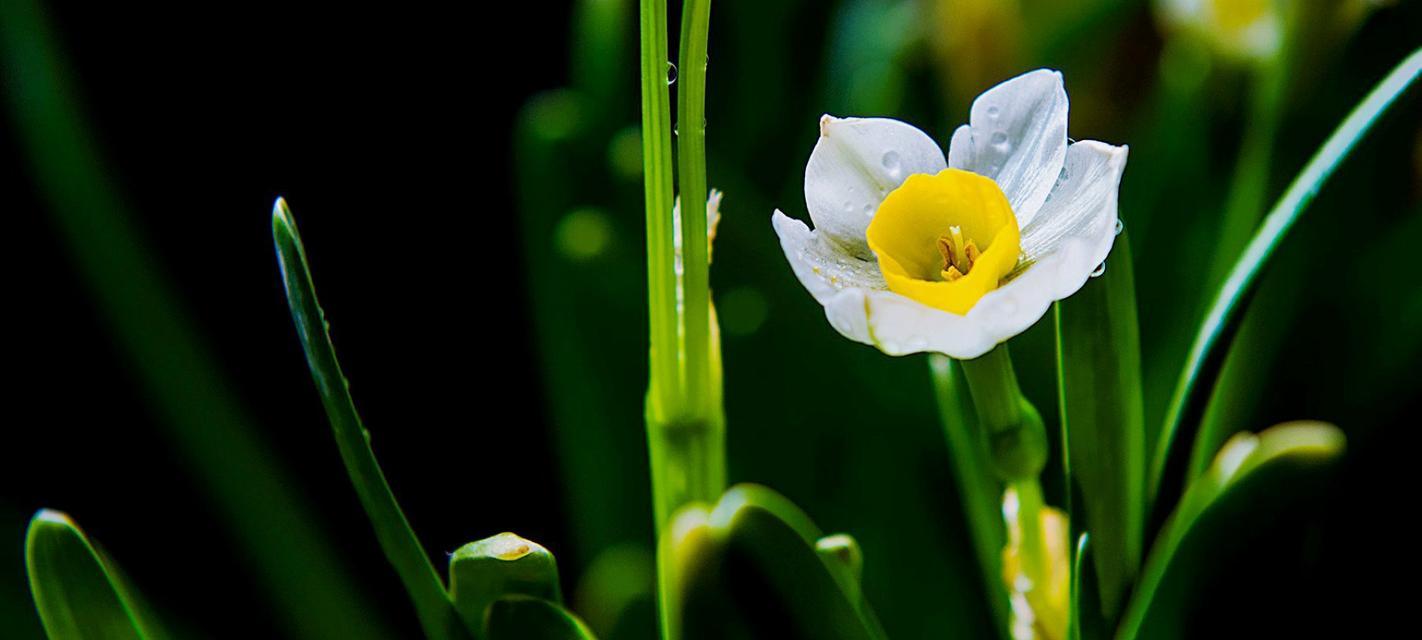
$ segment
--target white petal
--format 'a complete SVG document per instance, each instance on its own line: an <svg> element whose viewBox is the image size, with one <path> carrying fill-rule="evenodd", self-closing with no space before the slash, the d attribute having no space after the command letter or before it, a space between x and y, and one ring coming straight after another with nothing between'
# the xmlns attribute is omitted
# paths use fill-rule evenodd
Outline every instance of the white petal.
<svg viewBox="0 0 1422 640"><path fill-rule="evenodd" d="M1028 329L1044 315L1052 302L1068 297L1080 289L1109 253L1116 235L1118 187L1129 149L1092 141L1082 141L1069 148L1065 165L1067 176L1053 193L1031 226L1023 230L1023 249L1032 263L1014 279L981 298L966 316L978 323L995 343L1004 341Z"/></svg>
<svg viewBox="0 0 1422 640"><path fill-rule="evenodd" d="M821 118L819 139L807 164L805 176L806 205L817 232L825 240L840 245L851 255L870 260L874 259L865 239L865 230L884 197L912 174L921 173L935 174L947 166L941 149L927 134L910 125L896 120L881 118L858 118L838 119L827 115Z"/></svg>
<svg viewBox="0 0 1422 640"><path fill-rule="evenodd" d="M1022 227L1030 223L1049 194L1063 165L1067 144L1068 101L1060 72L1040 68L997 85L977 98L971 108L970 123L955 131L950 144L949 165L993 178L1003 190Z"/></svg>
<svg viewBox="0 0 1422 640"><path fill-rule="evenodd" d="M1034 220L1022 230L1022 250L1028 261L1039 261L1048 256L1059 254L1071 259L1058 265L1053 295L1058 299L1068 296L1080 288L1090 273L1107 257L1114 242L1118 218L1117 204L1120 180L1127 160L1128 148L1095 141L1081 141L1070 146L1059 182Z"/></svg>
<svg viewBox="0 0 1422 640"><path fill-rule="evenodd" d="M787 259L798 279L817 301L824 305L843 289L850 288L884 289L886 285L875 259L864 260L848 254L839 246L826 240L818 230L811 231L803 222L790 218L777 209L772 216L772 223Z"/></svg>
<svg viewBox="0 0 1422 640"><path fill-rule="evenodd" d="M872 289L846 288L821 299L832 327L850 339L877 347L891 356L920 352L938 352L963 360L977 357L1029 328L1044 316L1051 303L1075 293L1108 255L1115 238L1118 188L1128 149L1088 140L1071 145L1066 161L1067 174L1032 225L1023 231L1024 250L1031 246L1031 265L1008 283L982 297L964 317L938 310L877 287Z"/></svg>

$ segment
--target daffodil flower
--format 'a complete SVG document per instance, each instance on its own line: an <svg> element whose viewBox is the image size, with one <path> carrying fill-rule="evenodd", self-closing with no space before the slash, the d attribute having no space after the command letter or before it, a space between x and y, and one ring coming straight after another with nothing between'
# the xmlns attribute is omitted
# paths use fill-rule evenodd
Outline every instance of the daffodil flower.
<svg viewBox="0 0 1422 640"><path fill-rule="evenodd" d="M983 94L972 104L970 122L953 133L947 157L928 135L906 123L886 118L821 118L820 137L806 166L805 198L815 230L777 210L771 218L784 252L800 282L824 308L830 324L846 338L875 346L890 356L932 351L963 359L976 358L1036 323L1053 302L1075 293L1108 256L1117 232L1117 194L1128 148L1094 141L1071 142L1067 137L1068 101L1059 72L1040 69L1006 81Z"/></svg>

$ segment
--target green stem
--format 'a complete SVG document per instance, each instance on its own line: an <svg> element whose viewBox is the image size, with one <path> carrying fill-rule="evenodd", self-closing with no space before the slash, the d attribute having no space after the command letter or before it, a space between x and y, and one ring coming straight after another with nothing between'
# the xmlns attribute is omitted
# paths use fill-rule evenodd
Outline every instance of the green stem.
<svg viewBox="0 0 1422 640"><path fill-rule="evenodd" d="M988 438L993 466L1001 479L1007 482L1024 479L1035 479L1045 465L1047 454L1045 427L1035 408L1023 397L1015 375L1007 346L1002 344L977 359L961 361L981 426Z"/></svg>
<svg viewBox="0 0 1422 640"><path fill-rule="evenodd" d="M675 252L671 209L674 203L670 105L667 83L668 55L667 51L666 0L640 0L641 99L644 182L647 234L647 257L650 354L649 414L662 421L676 410L674 403L680 388Z"/></svg>
<svg viewBox="0 0 1422 640"><path fill-rule="evenodd" d="M1010 637L1010 607L1007 590L1002 579L1001 554L1006 542L1000 504L1002 486L989 467L989 455L985 439L973 423L966 385L960 368L948 357L934 353L929 359L941 423L945 434L955 476L981 573L986 596L993 611L994 625L1002 639Z"/></svg>
<svg viewBox="0 0 1422 640"><path fill-rule="evenodd" d="M273 209L273 234L291 312L312 376L318 388L343 462L361 503L373 527L382 550L395 569L413 604L424 633L432 640L467 638L440 577L402 511L371 449L369 436L355 408L348 385L339 365L316 294L297 227L284 200L278 199Z"/></svg>
<svg viewBox="0 0 1422 640"><path fill-rule="evenodd" d="M683 265L685 399L690 416L705 416L711 413L712 391L710 346L709 245L706 213L707 187L705 152L705 99L710 0L686 0L683 5L678 79L677 154L680 186Z"/></svg>

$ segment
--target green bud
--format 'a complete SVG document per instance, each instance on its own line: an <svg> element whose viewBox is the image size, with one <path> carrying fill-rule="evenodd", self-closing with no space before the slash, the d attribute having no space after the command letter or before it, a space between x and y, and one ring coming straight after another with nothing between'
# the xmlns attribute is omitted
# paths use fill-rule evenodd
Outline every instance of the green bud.
<svg viewBox="0 0 1422 640"><path fill-rule="evenodd" d="M556 562L552 554L543 546L512 533L502 533L495 536L464 545L453 554L450 565L450 593L457 611L471 629L479 629L483 627L488 608L496 600L513 595L522 595L558 603L562 601Z"/></svg>

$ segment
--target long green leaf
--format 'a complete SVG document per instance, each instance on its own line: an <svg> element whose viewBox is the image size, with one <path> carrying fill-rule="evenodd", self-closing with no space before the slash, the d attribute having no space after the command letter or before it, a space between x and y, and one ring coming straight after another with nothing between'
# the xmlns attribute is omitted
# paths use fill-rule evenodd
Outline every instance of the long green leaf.
<svg viewBox="0 0 1422 640"><path fill-rule="evenodd" d="M488 640L595 640L595 636L578 617L555 603L527 596L510 596L496 601L489 606L485 631Z"/></svg>
<svg viewBox="0 0 1422 640"><path fill-rule="evenodd" d="M1216 348L1225 336L1233 331L1244 301L1270 257L1327 180L1389 107L1412 86L1422 71L1422 49L1417 49L1392 70L1344 120L1291 184L1267 216L1217 294L1200 327L1180 375L1151 464L1148 488L1151 502L1157 506L1162 492L1162 482L1169 478L1179 482L1183 475L1189 451L1176 452L1173 443L1180 436L1190 441L1189 434L1180 434L1181 429L1192 428L1202 410L1198 389L1200 381L1209 380L1221 365L1222 356Z"/></svg>
<svg viewBox="0 0 1422 640"><path fill-rule="evenodd" d="M274 241L292 317L305 352L311 373L320 394L344 464L383 550L402 581L427 636L436 639L464 637L463 630L439 576L399 506L370 447L370 438L355 408L328 334L328 327L316 296L298 229L284 200L278 199L273 207L272 220Z"/></svg>
<svg viewBox="0 0 1422 640"><path fill-rule="evenodd" d="M155 621L145 613L134 592L128 587L119 573L66 514L42 509L30 522L26 539L26 558L32 594L45 629L51 640L157 640L166 636Z"/></svg>
<svg viewBox="0 0 1422 640"><path fill-rule="evenodd" d="M692 640L744 637L764 637L880 640L885 636L868 605L859 598L859 588L840 560L823 558L815 549L821 533L803 512L783 497L766 488L752 485L739 485L728 490L708 516L703 515L697 524L699 532L680 527L678 538L684 543L675 555L679 567L677 584L683 589L684 615L679 629L684 637Z"/></svg>
<svg viewBox="0 0 1422 640"><path fill-rule="evenodd" d="M986 441L973 423L974 417L966 381L959 365L946 356L935 354L929 357L935 395L960 498L963 504L965 520L971 529L971 536L985 594L993 611L993 620L1001 638L1009 637L1011 611L1008 592L1002 580L1002 551L1007 541L1000 507L1003 488L987 464L990 459Z"/></svg>
<svg viewBox="0 0 1422 640"><path fill-rule="evenodd" d="M1132 257L1127 234L1118 236L1105 272L1089 282L1073 296L1056 304L1058 378L1062 427L1073 500L1071 504L1072 523L1090 532L1101 607L1099 614L1109 620L1117 615L1140 563L1144 514L1145 451L1139 332L1137 322Z"/></svg>
<svg viewBox="0 0 1422 640"><path fill-rule="evenodd" d="M292 637L353 640L389 637L378 610L365 596L299 496L289 475L275 460L252 417L238 399L180 299L166 268L145 250L145 239L114 180L81 108L82 99L65 54L39 1L5 0L0 3L0 61L4 62L5 89L0 92L13 114L16 132L31 163L38 188L47 202L61 240L94 299L99 314L135 373L132 384L152 405L161 427L199 486L209 491L228 532Z"/></svg>
<svg viewBox="0 0 1422 640"><path fill-rule="evenodd" d="M1336 427L1320 423L1291 423L1270 428L1257 435L1238 433L1220 452L1209 471L1191 484L1152 547L1117 634L1118 640L1180 637L1201 572L1216 566L1218 547L1248 530L1251 517L1267 523L1287 504L1286 498L1309 495L1319 482L1323 464L1343 453L1344 437ZM1234 569L1248 571L1247 564Z"/></svg>

